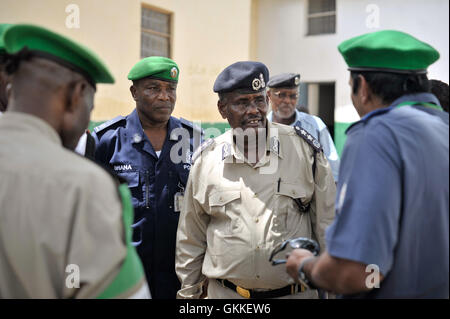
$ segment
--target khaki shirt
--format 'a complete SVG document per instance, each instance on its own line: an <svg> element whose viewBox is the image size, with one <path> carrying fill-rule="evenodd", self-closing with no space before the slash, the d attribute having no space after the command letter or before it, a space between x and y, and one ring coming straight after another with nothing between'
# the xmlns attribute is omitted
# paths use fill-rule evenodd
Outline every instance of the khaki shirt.
<svg viewBox="0 0 450 319"><path fill-rule="evenodd" d="M121 203L116 186L112 178L100 168L86 159L62 147L60 138L54 129L39 118L21 113L6 112L0 119L0 298L92 298L97 296L108 286L118 273L126 254ZM79 288L71 288L76 282L73 276L77 273L73 265L77 265L79 272Z"/></svg>
<svg viewBox="0 0 450 319"><path fill-rule="evenodd" d="M293 283L292 279L287 273L284 265L272 266L268 259L274 247L285 240L300 237L308 237L317 240L321 247L321 252L325 250L324 231L334 218L335 184L329 164L322 151L316 155L316 174L314 183L312 170L314 150L304 139L298 136L292 127L274 123L268 123L268 133L266 143L266 155L254 166L248 164L233 142L231 130L216 138L213 143L204 149L191 168L177 232L176 271L182 285L177 298L198 298L202 291L201 284L207 278L217 278L226 279L246 289L277 289ZM309 212L301 214L293 198L301 198L302 203L311 203ZM285 251L276 257L285 258Z"/></svg>

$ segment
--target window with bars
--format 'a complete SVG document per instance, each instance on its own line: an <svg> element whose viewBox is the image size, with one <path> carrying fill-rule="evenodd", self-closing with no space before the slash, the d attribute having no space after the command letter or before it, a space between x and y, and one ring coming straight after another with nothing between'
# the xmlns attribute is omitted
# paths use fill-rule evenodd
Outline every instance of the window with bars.
<svg viewBox="0 0 450 319"><path fill-rule="evenodd" d="M171 16L172 15L144 7L142 7L141 16L141 58L152 56L159 56L170 57L171 32L170 25Z"/></svg>
<svg viewBox="0 0 450 319"><path fill-rule="evenodd" d="M307 35L331 34L335 33L336 27L336 0L308 0L308 31Z"/></svg>

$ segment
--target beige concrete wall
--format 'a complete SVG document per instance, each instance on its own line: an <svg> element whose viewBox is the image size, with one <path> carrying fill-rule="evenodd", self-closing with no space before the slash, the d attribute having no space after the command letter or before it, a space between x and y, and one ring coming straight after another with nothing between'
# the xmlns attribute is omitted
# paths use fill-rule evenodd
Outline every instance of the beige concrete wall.
<svg viewBox="0 0 450 319"><path fill-rule="evenodd" d="M132 66L140 59L141 5L146 4L172 13L173 38L172 43L172 57L180 66L180 76L177 93L177 102L174 115L194 120L211 121L221 121L216 105L217 97L212 90L214 81L219 72L228 65L237 61L250 59L251 17L251 0L132 0L0 0L0 23L30 23L44 26L84 44L97 53L111 70L116 80L115 85L99 85L92 120L96 121L109 119L117 115L126 115L135 108L129 92L130 81L126 78ZM66 6L73 3L80 7L80 29L70 29L66 27L66 19L68 15L65 11Z"/></svg>

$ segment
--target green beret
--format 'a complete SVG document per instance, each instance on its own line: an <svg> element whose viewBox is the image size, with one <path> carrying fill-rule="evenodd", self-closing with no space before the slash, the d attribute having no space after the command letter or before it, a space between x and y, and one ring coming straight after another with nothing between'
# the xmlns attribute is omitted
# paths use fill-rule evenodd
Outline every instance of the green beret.
<svg viewBox="0 0 450 319"><path fill-rule="evenodd" d="M5 49L9 54L14 54L26 49L31 55L48 59L58 63L83 75L94 87L96 83L114 83L114 79L107 68L96 54L85 47L63 36L41 27L30 25L14 25L7 29L3 37Z"/></svg>
<svg viewBox="0 0 450 319"><path fill-rule="evenodd" d="M426 69L439 58L439 52L429 45L403 32L391 30L383 30L358 36L342 42L338 47L339 51L345 59L350 71L377 71L397 73L426 73Z"/></svg>
<svg viewBox="0 0 450 319"><path fill-rule="evenodd" d="M151 56L143 59L136 63L130 71L128 75L128 79L133 81L148 77L154 78L160 80L174 82L178 82L179 73L179 69L176 63L172 60L168 58L164 57L155 56Z"/></svg>
<svg viewBox="0 0 450 319"><path fill-rule="evenodd" d="M5 52L3 40L3 35L7 28L11 26L11 24L0 24L0 53L1 53Z"/></svg>

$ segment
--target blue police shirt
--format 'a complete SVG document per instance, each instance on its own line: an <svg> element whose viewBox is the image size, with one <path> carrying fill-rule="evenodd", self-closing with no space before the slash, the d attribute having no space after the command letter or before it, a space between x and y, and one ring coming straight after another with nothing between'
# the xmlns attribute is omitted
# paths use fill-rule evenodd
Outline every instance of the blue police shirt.
<svg viewBox="0 0 450 319"><path fill-rule="evenodd" d="M438 100L431 94L424 93L400 97L392 106L374 111L352 125L347 131L348 136L342 156L336 202L336 219L326 232L327 249L331 256L356 261L367 265L376 264L385 278L380 284L380 288L374 288L371 292L348 297L381 298L449 298L449 135L448 114L442 111L420 106L410 106L394 107L405 101L427 102L439 105ZM373 272L368 268L368 275Z"/></svg>
<svg viewBox="0 0 450 319"><path fill-rule="evenodd" d="M176 209L176 196L184 191L190 169L191 158L194 147L200 144L201 132L188 121L171 117L168 122L167 136L159 157L153 148L141 125L136 108L132 113L125 117L120 116L95 128L93 135L96 141L96 161L115 171L116 174L127 181L132 194L132 199L135 212L133 239L137 246L137 250L142 260L153 299L161 299L175 298L180 286L175 270L175 245L179 213ZM175 162L171 157L171 150L175 158Z"/></svg>

